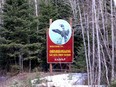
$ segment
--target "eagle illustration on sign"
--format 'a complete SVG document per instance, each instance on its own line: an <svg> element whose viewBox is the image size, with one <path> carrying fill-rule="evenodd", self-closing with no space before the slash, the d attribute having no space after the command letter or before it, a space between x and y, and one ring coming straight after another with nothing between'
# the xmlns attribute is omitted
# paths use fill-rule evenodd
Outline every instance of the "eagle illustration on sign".
<svg viewBox="0 0 116 87"><path fill-rule="evenodd" d="M50 26L49 34L50 38L51 39L53 43L60 45L64 44L68 42L71 36L71 32L72 33L70 24L66 21L61 19L57 19L59 20L54 21Z"/></svg>

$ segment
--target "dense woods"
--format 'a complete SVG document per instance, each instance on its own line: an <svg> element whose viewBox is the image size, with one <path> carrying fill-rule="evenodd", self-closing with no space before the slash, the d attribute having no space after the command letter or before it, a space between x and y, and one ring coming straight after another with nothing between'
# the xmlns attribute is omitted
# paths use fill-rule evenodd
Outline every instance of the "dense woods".
<svg viewBox="0 0 116 87"><path fill-rule="evenodd" d="M54 1L46 1L42 0L40 1L16 0L6 0L1 11L2 12L1 17L2 22L0 31L2 32L0 33L1 39L1 43L0 47L1 51L1 68L6 70L7 72L11 70L14 68L20 71L26 70L24 69L26 68L30 73L32 70L33 69L38 68L41 70L47 70L48 68L46 61L46 31L49 27L49 19L51 18L54 20L63 18L64 19L68 19L71 15L71 9L69 6L69 4L66 4L61 1L56 2Z"/></svg>
<svg viewBox="0 0 116 87"><path fill-rule="evenodd" d="M110 85L112 81L116 80L116 59L115 61L116 56L115 51L116 53L116 6L114 2L114 0L0 0L0 69L2 73L2 71L9 72L21 72L25 71L29 72L36 71L47 71L49 66L46 61L46 31L49 27L49 19L53 18L53 21L57 19L64 19L68 21L69 21L69 17L73 19L73 23L72 29L74 29L74 60L72 64L72 69L73 69L77 72L87 72L88 76L88 84L92 85L99 84L97 85L103 84Z"/></svg>

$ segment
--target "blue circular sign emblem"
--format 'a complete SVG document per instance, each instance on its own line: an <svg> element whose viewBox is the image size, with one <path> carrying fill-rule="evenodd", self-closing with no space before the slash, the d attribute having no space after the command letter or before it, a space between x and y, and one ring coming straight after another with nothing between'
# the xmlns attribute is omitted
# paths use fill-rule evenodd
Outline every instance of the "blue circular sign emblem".
<svg viewBox="0 0 116 87"><path fill-rule="evenodd" d="M70 24L66 21L61 19L59 19L55 21L50 25L49 32L49 36L52 42L58 45L62 45L65 44L70 40L72 32Z"/></svg>

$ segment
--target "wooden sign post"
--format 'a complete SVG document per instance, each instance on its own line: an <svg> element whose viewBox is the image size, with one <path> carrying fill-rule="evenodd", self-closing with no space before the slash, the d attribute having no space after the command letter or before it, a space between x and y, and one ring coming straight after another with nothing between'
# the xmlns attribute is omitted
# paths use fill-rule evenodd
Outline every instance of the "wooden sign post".
<svg viewBox="0 0 116 87"><path fill-rule="evenodd" d="M50 74L52 74L53 70L52 71L53 67L52 69L52 63L50 63ZM52 23L52 19L50 19L49 22L49 27Z"/></svg>

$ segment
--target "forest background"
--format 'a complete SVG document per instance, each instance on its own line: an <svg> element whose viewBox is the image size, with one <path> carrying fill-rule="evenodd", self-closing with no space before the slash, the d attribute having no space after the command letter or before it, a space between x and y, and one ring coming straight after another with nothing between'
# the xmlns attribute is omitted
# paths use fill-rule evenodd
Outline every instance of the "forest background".
<svg viewBox="0 0 116 87"><path fill-rule="evenodd" d="M46 31L49 27L49 19L52 19L53 21L57 19L63 19L68 21L71 17L73 21L72 25L72 29L74 29L74 60L72 64L72 70L74 70L74 72L87 72L88 76L88 84L93 84L97 83L99 85L102 83L109 84L116 79L116 59L115 61L116 55L115 53L116 51L116 6L113 0L0 0L0 69L1 73L16 72L17 73L27 71L27 72L42 71L48 71L49 67L49 66L46 61L47 57L46 56Z"/></svg>

